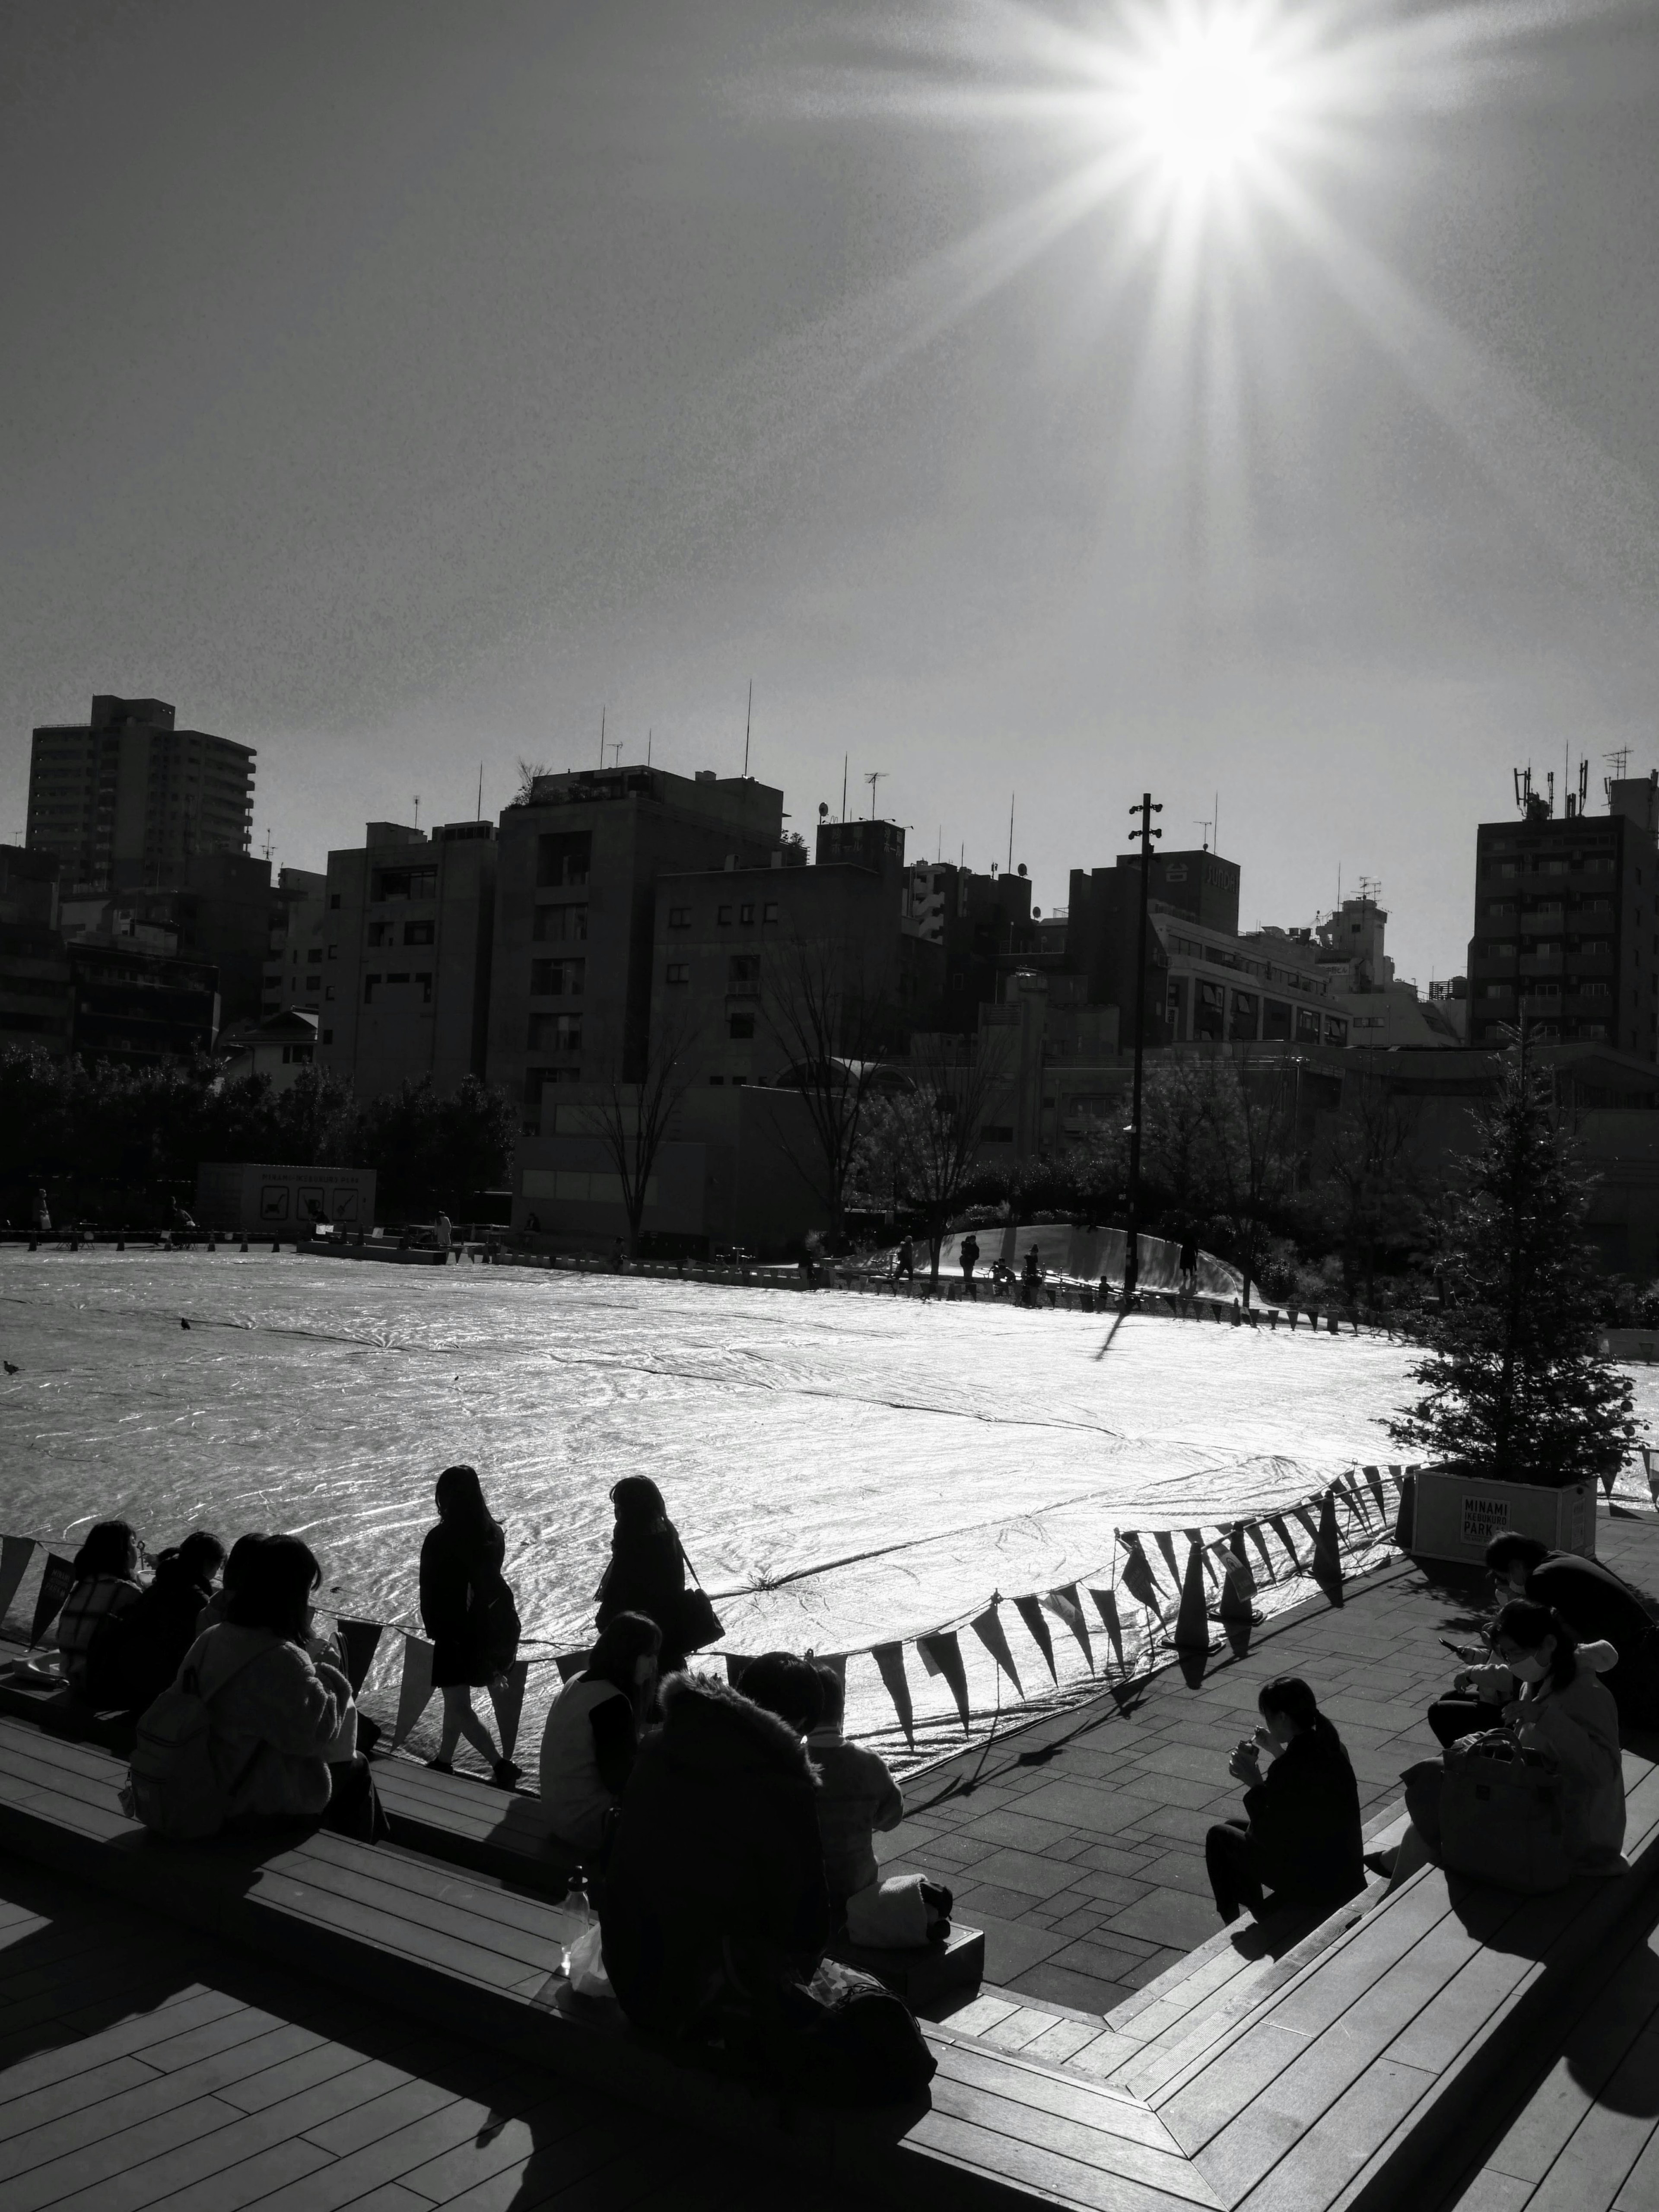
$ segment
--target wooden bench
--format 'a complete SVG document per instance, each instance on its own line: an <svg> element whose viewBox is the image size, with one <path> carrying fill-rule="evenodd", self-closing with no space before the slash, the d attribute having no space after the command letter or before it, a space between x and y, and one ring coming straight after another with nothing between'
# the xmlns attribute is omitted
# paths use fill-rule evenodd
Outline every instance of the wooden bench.
<svg viewBox="0 0 1659 2212"><path fill-rule="evenodd" d="M0 1844L179 1918L336 1979L665 2114L843 2178L869 2201L949 2207L1054 2203L1115 2211L1379 2212L1407 2203L1491 2104L1492 2091L1567 2011L1659 1877L1659 1770L1627 1753L1629 1875L1523 1899L1425 1867L1389 1894L1358 1901L1261 1971L1226 1966L1218 1947L1189 1971L1183 1998L1167 1990L1114 2027L1034 2005L1021 2049L1001 2048L977 2006L926 2031L940 2069L925 2109L854 2113L789 2107L722 2069L716 2058L631 2033L614 2008L576 2001L557 1971L575 1916L480 1875L464 1876L391 1847L376 1852L323 1834L291 1847L239 1843L191 1848L160 1844L121 1818L114 1796L121 1769L106 1753L0 1719ZM1162 2002L1171 2016L1128 2031Z"/></svg>

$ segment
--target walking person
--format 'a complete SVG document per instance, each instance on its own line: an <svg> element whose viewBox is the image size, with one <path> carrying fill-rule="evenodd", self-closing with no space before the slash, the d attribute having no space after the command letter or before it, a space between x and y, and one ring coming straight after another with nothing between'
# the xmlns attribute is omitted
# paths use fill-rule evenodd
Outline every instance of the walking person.
<svg viewBox="0 0 1659 2212"><path fill-rule="evenodd" d="M902 1278L914 1281L915 1270L914 1240L908 1234L901 1242L896 1250L892 1279L895 1284Z"/></svg>
<svg viewBox="0 0 1659 2212"><path fill-rule="evenodd" d="M1229 1925L1246 1906L1256 1918L1283 1906L1329 1911L1362 1890L1364 1881L1358 1794L1351 1761L1331 1721L1320 1712L1313 1691L1300 1677L1281 1676L1265 1683L1257 1698L1262 1724L1234 1750L1228 1771L1245 1784L1245 1819L1211 1826L1206 1839L1206 1861L1218 1911ZM1264 1775L1260 1761L1264 1753L1271 1763Z"/></svg>
<svg viewBox="0 0 1659 2212"><path fill-rule="evenodd" d="M965 1295L976 1303L976 1288L974 1279L975 1268L981 1255L981 1249L971 1230L963 1239L959 1247L959 1255Z"/></svg>
<svg viewBox="0 0 1659 2212"><path fill-rule="evenodd" d="M1024 1264L1023 1283L1023 1301L1029 1306L1036 1304L1043 1286L1043 1271L1039 1246L1034 1242L1028 1250Z"/></svg>
<svg viewBox="0 0 1659 2212"><path fill-rule="evenodd" d="M647 1476L622 1477L609 1493L616 1514L611 1559L597 1591L596 1626L602 1632L623 1613L638 1613L655 1623L663 1636L658 1668L664 1676L683 1670L690 1650L714 1639L720 1632L716 1623L711 1634L700 1633L708 1620L691 1619L694 1609L701 1616L708 1611L701 1590L688 1592L685 1583L686 1558L680 1539L656 1484Z"/></svg>
<svg viewBox="0 0 1659 2212"><path fill-rule="evenodd" d="M420 1602L423 1625L434 1644L433 1681L443 1696L443 1717L439 1751L431 1764L441 1771L451 1771L455 1751L463 1738L489 1761L495 1784L511 1789L522 1771L505 1755L472 1707L472 1689L489 1688L500 1727L500 1699L519 1647L520 1623L513 1594L503 1577L504 1533L487 1508L476 1469L459 1464L445 1469L438 1478L434 1495L440 1520L423 1540L420 1565Z"/></svg>
<svg viewBox="0 0 1659 2212"><path fill-rule="evenodd" d="M1183 1298L1189 1298L1195 1294L1198 1261L1198 1250L1194 1238L1189 1231L1185 1233L1179 1250L1180 1293Z"/></svg>

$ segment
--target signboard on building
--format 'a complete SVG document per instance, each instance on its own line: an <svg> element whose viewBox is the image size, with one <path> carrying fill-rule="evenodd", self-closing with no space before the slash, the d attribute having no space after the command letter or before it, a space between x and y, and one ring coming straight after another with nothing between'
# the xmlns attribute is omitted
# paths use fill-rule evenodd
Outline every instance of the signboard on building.
<svg viewBox="0 0 1659 2212"><path fill-rule="evenodd" d="M202 1163L198 1169L195 1217L202 1227L276 1237L297 1236L320 1224L364 1230L374 1225L376 1176L374 1170L254 1163Z"/></svg>

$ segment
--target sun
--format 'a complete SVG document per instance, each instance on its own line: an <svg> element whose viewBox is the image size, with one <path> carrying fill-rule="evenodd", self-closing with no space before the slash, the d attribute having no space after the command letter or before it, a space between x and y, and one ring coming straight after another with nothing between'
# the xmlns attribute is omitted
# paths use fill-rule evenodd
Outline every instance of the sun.
<svg viewBox="0 0 1659 2212"><path fill-rule="evenodd" d="M1274 19L1241 0L1204 8L1172 9L1150 23L1121 82L1121 112L1127 137L1139 162L1164 187L1182 194L1246 185L1285 146L1298 102L1297 70L1273 34Z"/></svg>

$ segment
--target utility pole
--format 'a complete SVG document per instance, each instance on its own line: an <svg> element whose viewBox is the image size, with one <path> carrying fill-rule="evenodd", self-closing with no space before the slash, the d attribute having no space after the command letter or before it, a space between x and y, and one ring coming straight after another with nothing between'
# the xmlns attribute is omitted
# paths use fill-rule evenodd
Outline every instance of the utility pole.
<svg viewBox="0 0 1659 2212"><path fill-rule="evenodd" d="M1139 817L1139 826L1131 833L1131 840L1141 845L1141 869L1137 937L1137 965L1134 1000L1133 1095L1123 1303L1126 1310L1133 1300L1138 1284L1146 980L1146 974L1151 845L1164 834L1152 824L1152 816L1163 811L1147 793L1130 813Z"/></svg>

